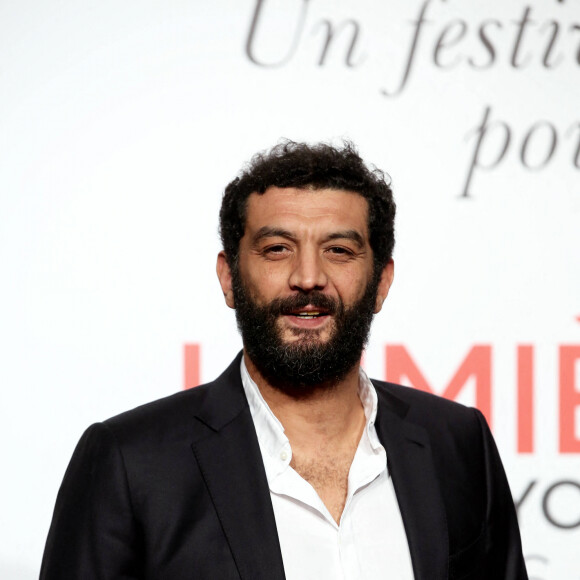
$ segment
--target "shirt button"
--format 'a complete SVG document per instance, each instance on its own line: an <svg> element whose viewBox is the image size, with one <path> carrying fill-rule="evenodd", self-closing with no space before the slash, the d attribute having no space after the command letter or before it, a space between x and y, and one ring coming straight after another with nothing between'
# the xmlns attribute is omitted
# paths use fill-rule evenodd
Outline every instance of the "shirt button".
<svg viewBox="0 0 580 580"><path fill-rule="evenodd" d="M280 454L280 458L282 461L286 461L288 457L288 455L286 451L282 451Z"/></svg>

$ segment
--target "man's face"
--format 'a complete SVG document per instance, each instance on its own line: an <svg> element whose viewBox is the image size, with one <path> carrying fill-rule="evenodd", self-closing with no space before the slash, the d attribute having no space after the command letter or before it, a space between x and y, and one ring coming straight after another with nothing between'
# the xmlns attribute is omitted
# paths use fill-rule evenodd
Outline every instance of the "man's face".
<svg viewBox="0 0 580 580"><path fill-rule="evenodd" d="M392 279L392 262L387 266L378 280L373 278L374 267L368 232L368 203L363 197L355 193L333 190L307 190L271 187L263 195L251 194L247 204L245 232L240 242L238 270L230 273L222 253L218 259L218 272L228 305L235 308L247 355L270 383L296 388L323 383L332 384L343 378L358 361L367 338L373 314L379 311Z"/></svg>

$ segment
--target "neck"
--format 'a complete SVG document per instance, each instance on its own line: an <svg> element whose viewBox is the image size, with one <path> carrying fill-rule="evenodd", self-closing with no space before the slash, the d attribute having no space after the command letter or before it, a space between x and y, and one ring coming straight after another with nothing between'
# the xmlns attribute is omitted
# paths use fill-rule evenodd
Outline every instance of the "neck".
<svg viewBox="0 0 580 580"><path fill-rule="evenodd" d="M364 411L358 394L359 384L359 364L355 365L340 382L331 386L322 385L313 387L306 392L283 390L271 385L264 377L244 351L244 360L249 373L259 389L264 399L283 426L292 447L310 447L314 445L335 444L340 445L342 441L350 440L354 437L360 438L365 421Z"/></svg>

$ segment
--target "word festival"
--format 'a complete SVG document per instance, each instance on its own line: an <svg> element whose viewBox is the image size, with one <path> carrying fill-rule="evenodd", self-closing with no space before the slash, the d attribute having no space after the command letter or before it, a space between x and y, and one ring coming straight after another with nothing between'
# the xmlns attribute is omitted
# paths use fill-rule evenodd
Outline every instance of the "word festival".
<svg viewBox="0 0 580 580"><path fill-rule="evenodd" d="M472 345L447 384L432 386L409 348L400 344L388 344L384 346L385 360L385 380L406 385L456 400L468 384L475 384L474 406L481 410L493 428L492 399L494 388L492 381L492 346L488 344ZM576 429L576 417L580 418L580 386L577 382L577 369L580 365L580 344L574 345L559 345L558 350L558 376L555 383L558 400L559 439L557 448L561 454L580 454L580 429ZM536 353L533 344L517 345L515 351L516 373L515 390L517 398L516 424L517 428L516 440L517 452L521 454L534 453L536 427L534 418L535 384L534 378ZM184 345L184 388L192 388L201 383L201 348L198 343ZM508 384L502 380L502 385Z"/></svg>
<svg viewBox="0 0 580 580"><path fill-rule="evenodd" d="M387 24L409 32L403 44L387 51L400 56L399 62L388 62L387 78L378 89L386 99L399 98L411 89L417 75L431 67L448 75L466 70L482 74L493 74L494 69L510 70L521 78L521 72L539 70L547 74L563 67L578 67L580 63L580 22L568 23L558 19L558 11L566 6L566 0L554 0L541 3L540 9L552 8L553 18L542 17L533 5L512 3L509 16L502 20L491 15L475 21L457 17L460 3L452 0L425 0L417 5L416 14L410 19L394 13ZM321 0L295 0L282 3L275 0L256 0L246 36L245 55L253 65L265 69L278 69L289 65L298 58L316 67L341 64L348 70L362 70L376 55L369 52L369 42L362 17L319 13L328 4ZM575 170L580 169L580 119L559 126L546 119L529 119L526 130L517 131L489 104L484 104L480 120L465 135L473 146L460 197L469 198L478 171L498 168L511 155L525 170L536 171L547 168L558 155L564 156ZM389 42L391 35L384 33L382 40Z"/></svg>

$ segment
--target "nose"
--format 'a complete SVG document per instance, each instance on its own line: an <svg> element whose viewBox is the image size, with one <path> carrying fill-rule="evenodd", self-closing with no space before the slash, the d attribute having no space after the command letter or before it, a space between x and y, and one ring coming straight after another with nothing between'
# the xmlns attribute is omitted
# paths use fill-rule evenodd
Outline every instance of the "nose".
<svg viewBox="0 0 580 580"><path fill-rule="evenodd" d="M323 268L322 259L315 250L302 250L297 253L289 279L289 284L292 290L299 290L303 292L309 292L315 290L321 290L325 288L328 282L327 275Z"/></svg>

